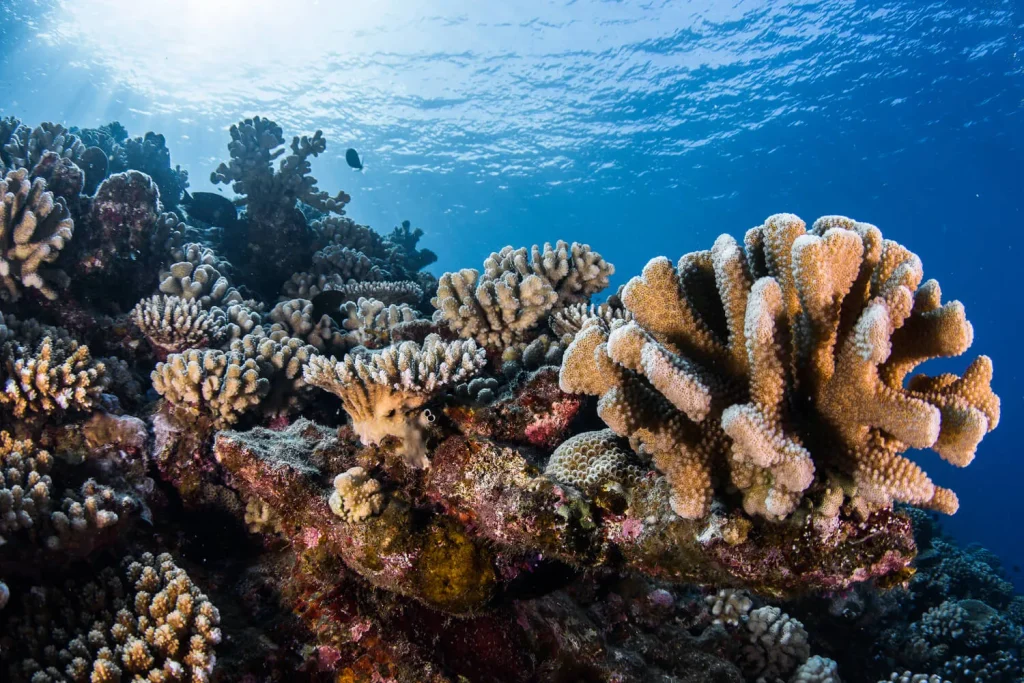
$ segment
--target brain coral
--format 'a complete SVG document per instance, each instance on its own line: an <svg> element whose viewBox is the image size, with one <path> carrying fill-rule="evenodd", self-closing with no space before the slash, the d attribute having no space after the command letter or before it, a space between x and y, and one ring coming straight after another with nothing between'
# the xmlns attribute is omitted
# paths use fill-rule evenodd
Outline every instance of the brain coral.
<svg viewBox="0 0 1024 683"><path fill-rule="evenodd" d="M633 321L589 319L567 350L560 381L565 391L599 395L598 413L617 434L637 438L672 483L676 513L694 519L708 512L714 471L727 471L748 513L778 520L791 514L808 493L844 491L862 513L900 500L951 514L957 508L956 495L934 484L920 468L900 454L910 448L930 448L957 467L969 464L982 437L999 422L999 401L990 388L992 362L984 355L974 360L961 377L950 374L905 378L917 365L931 358L961 355L972 343L973 331L959 302L942 303L938 282L924 281L920 259L895 241L884 240L877 227L838 216L820 218L809 232L798 217L780 213L747 233L743 248L729 235L720 236L711 250L684 255L676 268L665 258L654 259L624 287L621 298Z"/></svg>

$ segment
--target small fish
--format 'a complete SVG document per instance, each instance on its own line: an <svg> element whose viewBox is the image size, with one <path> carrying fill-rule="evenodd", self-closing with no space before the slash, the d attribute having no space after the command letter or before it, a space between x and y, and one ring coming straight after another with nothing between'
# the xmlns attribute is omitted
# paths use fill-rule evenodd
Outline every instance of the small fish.
<svg viewBox="0 0 1024 683"><path fill-rule="evenodd" d="M194 192L190 194L186 192L182 201L189 215L212 226L230 228L237 222L237 211L235 205L228 199L221 195L209 192Z"/></svg>
<svg viewBox="0 0 1024 683"><path fill-rule="evenodd" d="M354 148L348 148L345 157L349 166L357 170L363 170L363 166L358 153Z"/></svg>

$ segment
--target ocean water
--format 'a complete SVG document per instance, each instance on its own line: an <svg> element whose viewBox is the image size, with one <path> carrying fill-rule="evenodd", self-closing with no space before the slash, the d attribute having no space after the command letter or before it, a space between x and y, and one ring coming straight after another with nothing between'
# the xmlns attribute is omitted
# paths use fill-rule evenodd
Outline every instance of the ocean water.
<svg viewBox="0 0 1024 683"><path fill-rule="evenodd" d="M957 472L929 453L919 459L936 481L959 492L962 510L944 523L963 541L977 541L1001 555L1007 565L1024 564L1019 532L1022 520L1024 371L1021 266L1024 250L1024 9L1020 1L762 2L589 1L500 3L439 1L366 3L201 1L36 0L0 3L0 115L89 127L119 119L134 136L152 130L165 134L174 162L189 171L192 190L211 190L208 175L227 156L228 126L246 116L265 115L282 125L286 137L323 129L329 148L312 166L321 188L350 193L349 216L385 232L405 218L426 232L422 243L440 256L432 272L478 266L491 250L561 239L588 242L616 266L613 287L638 273L649 258L709 247L719 232L739 235L774 212L794 212L808 220L834 212L872 223L922 257L926 276L939 279L945 297L962 300L976 332L972 353L987 353L995 361L995 389L1002 399L1002 425L985 439L972 466ZM367 168L358 174L344 164L344 149L358 148ZM957 358L940 367L963 369Z"/></svg>

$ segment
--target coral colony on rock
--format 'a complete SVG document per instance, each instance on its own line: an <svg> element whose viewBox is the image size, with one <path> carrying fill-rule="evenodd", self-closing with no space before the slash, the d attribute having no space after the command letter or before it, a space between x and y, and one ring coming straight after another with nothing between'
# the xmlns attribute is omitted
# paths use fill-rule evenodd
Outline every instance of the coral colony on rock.
<svg viewBox="0 0 1024 683"><path fill-rule="evenodd" d="M614 267L585 243L503 247L475 268L433 276L422 270L436 259L407 221L386 237L345 217L346 193L319 190L309 164L328 145L320 131L290 141L275 122L255 116L231 127L228 159L211 176L236 192L238 211L215 198L188 195L188 175L173 166L162 135L132 136L117 122L94 130L0 120L0 309L0 580L2 679L22 683L151 681L658 682L1019 681L1024 673L1024 606L987 550L956 547L932 515L955 513L959 502L904 454L925 448L958 468L970 464L983 437L1000 422L990 359L977 355L961 374L913 374L924 360L963 355L975 341L962 304L944 297L915 254L868 223L829 215L809 225L792 214L775 214L740 237L722 234L708 250L653 260L614 294L604 294Z"/></svg>

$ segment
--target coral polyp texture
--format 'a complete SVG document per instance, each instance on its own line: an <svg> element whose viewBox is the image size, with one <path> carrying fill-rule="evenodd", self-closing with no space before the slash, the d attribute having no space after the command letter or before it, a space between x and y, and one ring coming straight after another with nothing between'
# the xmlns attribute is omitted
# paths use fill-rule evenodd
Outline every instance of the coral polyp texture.
<svg viewBox="0 0 1024 683"><path fill-rule="evenodd" d="M446 342L431 334L422 345L412 342L404 342L379 351L347 354L340 360L319 356L311 359L305 371L306 382L337 395L352 420L354 432L364 444L378 444L387 437L394 437L402 442L403 452L410 463L420 467L427 464L422 438L423 405L441 391L475 375L485 362L484 352L471 341Z"/></svg>
<svg viewBox="0 0 1024 683"><path fill-rule="evenodd" d="M83 129L0 118L0 574L0 680L17 683L76 682L519 683L561 681L615 683L828 683L881 680L1017 683L1024 672L1024 605L992 554L975 545L962 550L939 530L930 512L955 510L956 498L905 457L909 448L929 448L955 466L967 465L1000 417L987 357L966 364L963 374L915 375L924 360L963 354L974 339L962 305L945 301L914 255L867 224L829 216L808 229L795 216L775 215L739 242L727 236L674 264L659 257L602 303L614 269L597 251L580 242L501 248L475 269L430 274L432 233L398 217L381 233L344 215L348 194L322 191L310 173L328 149L321 132L291 139L271 120L253 116L230 129L229 159L212 176L235 193L190 192L163 136L111 124Z"/></svg>
<svg viewBox="0 0 1024 683"><path fill-rule="evenodd" d="M788 518L805 500L834 515L839 506L824 504L842 494L863 514L903 501L951 514L958 509L956 495L932 482L920 467L900 454L911 448L930 448L956 467L969 465L983 436L999 423L999 401L990 388L993 364L983 355L971 362L963 375L908 376L922 361L963 354L973 342L973 330L959 301L944 303L935 280L923 281L921 259L898 243L884 239L877 227L838 216L820 218L809 231L798 217L780 213L747 233L743 247L727 234L719 237L711 250L684 255L675 267L666 258L653 259L620 295L632 321L595 317L585 322L569 347L560 373L563 390L600 396L598 414L618 434L636 439L673 485L673 509L683 517L699 518L709 511L717 475L726 476L741 493L747 514L774 519Z"/></svg>
<svg viewBox="0 0 1024 683"><path fill-rule="evenodd" d="M7 300L17 300L25 289L35 290L47 299L55 299L59 289L67 285L67 277L61 269L50 268L74 233L74 223L63 200L53 196L42 179L29 180L27 169L21 168L7 173L0 183L0 276L5 287L0 291Z"/></svg>

